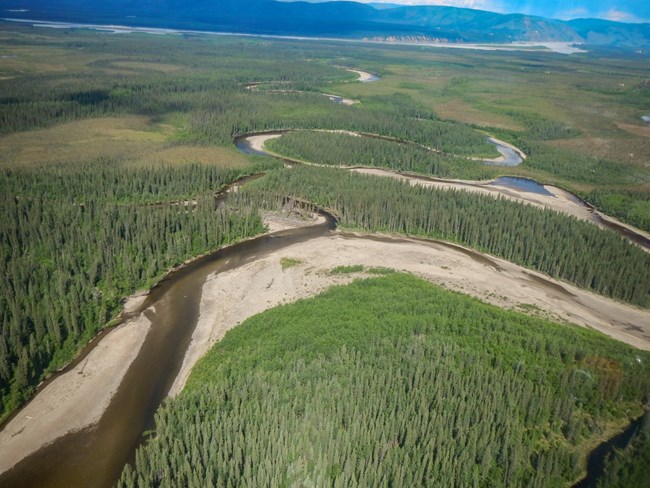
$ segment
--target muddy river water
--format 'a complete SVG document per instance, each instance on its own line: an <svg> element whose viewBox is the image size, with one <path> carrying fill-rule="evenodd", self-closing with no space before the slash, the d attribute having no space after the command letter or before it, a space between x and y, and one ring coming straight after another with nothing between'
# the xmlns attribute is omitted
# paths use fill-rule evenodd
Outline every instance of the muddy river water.
<svg viewBox="0 0 650 488"><path fill-rule="evenodd" d="M330 216L324 224L284 231L274 235L264 236L225 248L198 260L170 275L154 287L141 308L153 324L138 355L132 364L97 426L61 437L52 444L29 456L0 477L0 487L109 487L114 485L127 461L132 460L137 446L141 443L143 432L154 427L154 414L171 387L179 371L198 318L202 289L208 275L230 269L252 261L282 247L328 234L335 226L334 220Z"/></svg>

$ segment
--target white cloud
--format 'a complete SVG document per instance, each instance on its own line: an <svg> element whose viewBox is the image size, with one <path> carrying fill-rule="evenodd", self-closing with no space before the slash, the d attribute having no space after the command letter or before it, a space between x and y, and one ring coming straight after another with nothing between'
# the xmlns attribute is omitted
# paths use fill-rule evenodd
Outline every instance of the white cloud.
<svg viewBox="0 0 650 488"><path fill-rule="evenodd" d="M638 22L641 20L634 15L623 11L613 8L609 10L598 15L598 17L603 18L609 20L623 22Z"/></svg>

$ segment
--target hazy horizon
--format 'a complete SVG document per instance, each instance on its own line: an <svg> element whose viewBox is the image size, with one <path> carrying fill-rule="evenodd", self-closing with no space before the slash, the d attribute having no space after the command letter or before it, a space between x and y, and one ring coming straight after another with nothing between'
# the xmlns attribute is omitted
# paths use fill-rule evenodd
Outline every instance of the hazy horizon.
<svg viewBox="0 0 650 488"><path fill-rule="evenodd" d="M597 18L614 21L637 23L650 23L650 2L639 0L622 0L615 2L607 0L549 0L541 2L530 0L351 0L359 3L374 4L391 4L407 6L423 5L438 6L448 6L491 11L501 13L519 13L563 20L569 20L579 18ZM334 0L278 0L287 2L300 1L307 1L313 3L320 3Z"/></svg>

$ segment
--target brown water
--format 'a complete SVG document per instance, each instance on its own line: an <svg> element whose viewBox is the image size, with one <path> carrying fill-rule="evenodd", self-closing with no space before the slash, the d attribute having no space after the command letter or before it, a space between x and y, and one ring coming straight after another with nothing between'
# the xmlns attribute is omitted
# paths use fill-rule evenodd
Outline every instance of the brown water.
<svg viewBox="0 0 650 488"><path fill-rule="evenodd" d="M97 426L63 437L20 462L17 466L0 477L0 487L111 487L116 483L126 463L133 462L136 448L143 442L142 432L154 428L154 414L166 396L178 373L198 319L203 284L210 274L229 270L263 257L269 253L293 244L328 235L335 227L335 219L328 215L325 224L284 231L250 240L218 251L194 262L170 275L152 289L142 308L152 325L140 353L129 369L115 396ZM585 482L592 483L602 475L602 456L590 460L590 470ZM487 257L477 252L467 250L471 257L481 263L499 267ZM401 240L370 236L362 237L343 233L347 239L364 239L393 242ZM432 245L444 245L460 250L458 246L440 241L425 241ZM616 443L607 443L598 449L609 453Z"/></svg>
<svg viewBox="0 0 650 488"><path fill-rule="evenodd" d="M208 275L240 266L286 246L326 235L335 227L334 219L329 217L324 224L281 232L268 236L264 236L226 248L200 259L170 275L153 288L142 308L152 325L139 354L129 369L118 390L97 426L61 438L25 459L0 477L0 487L110 487L115 484L125 464L133 460L136 447L142 442L142 432L154 428L154 413L166 396L178 373L198 319L202 288ZM153 306L155 311L148 310Z"/></svg>

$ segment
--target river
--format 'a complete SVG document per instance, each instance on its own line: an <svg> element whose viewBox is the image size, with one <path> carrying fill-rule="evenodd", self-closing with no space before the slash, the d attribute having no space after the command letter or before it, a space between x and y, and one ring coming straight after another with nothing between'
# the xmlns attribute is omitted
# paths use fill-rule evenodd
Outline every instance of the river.
<svg viewBox="0 0 650 488"><path fill-rule="evenodd" d="M468 158L468 159L481 161L484 165L499 166L516 166L520 164L524 161L525 157L524 153L517 148L505 142L488 136L485 141L495 146L501 156L493 159ZM290 132L299 131L303 129L283 129L281 130L272 130L243 134L235 137L234 142L237 148L242 152L246 154L254 154L268 156L274 156L267 151L263 149L253 147L249 139L254 136L259 136L263 135L275 137L281 136ZM344 132L350 135L382 140L407 145L412 145L438 153L442 153L440 151L418 143L402 140L394 137L363 132L328 130L320 130L323 132L342 133ZM325 96L333 97L331 94Z"/></svg>
<svg viewBox="0 0 650 488"><path fill-rule="evenodd" d="M495 166L517 166L521 164L525 158L522 151L515 147L509 144L492 137L487 137L485 141L495 146L497 150L501 155L499 158L483 160L483 164Z"/></svg>
<svg viewBox="0 0 650 488"><path fill-rule="evenodd" d="M534 180L528 178L505 176L486 182L466 182L462 180L450 180L433 176L404 174L397 171L384 169L377 167L376 170L391 176L412 180L435 181L469 189L479 189L483 187L492 187L501 192L508 188L516 189L521 195L519 199L523 201L531 200L523 194L538 195L542 197L550 197L543 202L533 202L593 223L599 226L613 231L644 249L650 252L650 236L642 231L599 212L590 204L576 195L559 187L545 186ZM299 129L283 129L244 134L234 137L234 144L243 153L274 157L278 157L288 164L304 164L299 160L284 158L268 152L264 147L265 141ZM523 153L513 146L493 138L487 138L488 142L494 144L500 152L507 150L522 162ZM421 145L387 136L365 133L351 133L360 136L381 139L403 144L412 144ZM374 169L376 167L351 166L335 166L340 168L353 170L361 168ZM496 165L503 165L503 162L498 163L493 160L484 160L483 164ZM264 136L262 140L253 142L253 138ZM554 189L552 193L548 188ZM336 167L329 165L321 165L325 166Z"/></svg>
<svg viewBox="0 0 650 488"><path fill-rule="evenodd" d="M329 216L324 224L284 231L278 235L267 235L219 250L188 265L171 274L154 287L141 308L153 324L137 357L128 370L116 394L113 398L98 425L60 438L50 445L27 457L10 470L0 476L0 486L5 487L110 487L114 485L126 463L134 460L135 449L142 441L142 433L154 427L154 413L166 396L178 374L198 318L202 289L208 275L231 269L259 258L265 254L289 245L326 235L335 227L334 219Z"/></svg>
<svg viewBox="0 0 650 488"><path fill-rule="evenodd" d="M487 184L494 186L500 186L512 188L527 192L554 197L553 193L547 190L544 185L542 185L535 181L527 178L503 176L505 177L499 177Z"/></svg>
<svg viewBox="0 0 650 488"><path fill-rule="evenodd" d="M625 449L629 444L641 430L644 424L650 422L650 413L647 413L634 421L622 432L613 438L599 445L590 455L587 462L587 474L585 478L573 486L573 488L596 488L600 479L604 475L605 462L608 456L616 449Z"/></svg>
<svg viewBox="0 0 650 488"><path fill-rule="evenodd" d="M335 227L335 220L329 216L324 224L294 229L260 237L231 246L199 259L169 275L153 288L139 310L151 321L151 328L139 353L129 368L118 389L97 425L62 437L19 462L15 467L0 476L0 486L7 487L42 486L47 487L65 487L86 486L109 487L114 485L126 463L133 461L136 448L143 440L142 433L154 427L154 414L167 395L178 374L198 319L203 285L209 275L229 270L261 258L267 254L290 245L328 235Z"/></svg>

